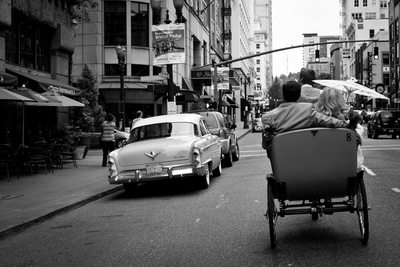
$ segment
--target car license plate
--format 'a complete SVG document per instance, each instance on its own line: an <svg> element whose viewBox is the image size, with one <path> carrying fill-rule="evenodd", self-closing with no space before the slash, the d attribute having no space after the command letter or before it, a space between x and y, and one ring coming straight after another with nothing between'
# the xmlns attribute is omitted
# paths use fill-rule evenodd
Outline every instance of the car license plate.
<svg viewBox="0 0 400 267"><path fill-rule="evenodd" d="M156 164L158 165L147 165L146 168L146 173L149 175L158 174L163 172L163 169L161 164Z"/></svg>

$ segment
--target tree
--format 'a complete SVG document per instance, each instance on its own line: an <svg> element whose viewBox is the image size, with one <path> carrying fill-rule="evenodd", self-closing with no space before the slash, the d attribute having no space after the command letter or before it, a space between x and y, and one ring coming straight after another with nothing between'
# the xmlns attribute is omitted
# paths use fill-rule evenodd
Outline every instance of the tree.
<svg viewBox="0 0 400 267"><path fill-rule="evenodd" d="M282 98L281 83L278 77L275 77L275 78L272 85L271 86L269 92L269 96L272 100L272 103L270 99L270 107L276 108L276 101Z"/></svg>
<svg viewBox="0 0 400 267"><path fill-rule="evenodd" d="M77 87L83 91L79 98L79 101L85 104L85 107L80 109L76 109L74 115L74 121L76 126L79 126L82 131L89 132L100 129L101 124L104 120L105 112L102 106L98 104L98 100L99 94L96 84L97 81L91 70L85 65L82 72L82 78L78 79Z"/></svg>
<svg viewBox="0 0 400 267"><path fill-rule="evenodd" d="M77 21L78 22L90 22L88 10L91 9L95 8L99 5L98 4L96 0L69 0L71 19L73 19Z"/></svg>

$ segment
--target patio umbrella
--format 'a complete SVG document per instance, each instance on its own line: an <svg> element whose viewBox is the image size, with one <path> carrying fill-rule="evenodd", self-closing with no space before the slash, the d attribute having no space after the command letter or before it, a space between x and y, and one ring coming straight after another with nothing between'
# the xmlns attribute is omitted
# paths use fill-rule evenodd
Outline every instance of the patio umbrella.
<svg viewBox="0 0 400 267"><path fill-rule="evenodd" d="M33 101L32 99L21 95L13 92L4 88L0 88L0 100L17 101L22 102L29 101Z"/></svg>
<svg viewBox="0 0 400 267"><path fill-rule="evenodd" d="M82 107L86 106L82 103L57 93L53 92L45 92L40 95L50 100L50 102L45 102L43 103L39 102L35 102L27 103L27 105L32 106L39 106L60 107Z"/></svg>
<svg viewBox="0 0 400 267"><path fill-rule="evenodd" d="M51 100L32 90L23 86L17 89L10 89L10 91L16 94L18 94L24 97L31 99L32 100L28 102L43 103L47 103L51 102ZM25 101L23 101L22 104L22 145L24 148L25 144L25 136L24 138L25 132Z"/></svg>
<svg viewBox="0 0 400 267"><path fill-rule="evenodd" d="M331 87L347 92L348 96L347 95L348 99L351 93L369 97L375 99L382 99L389 100L389 98L375 91L374 90L350 80L342 81L344 80L313 80L313 82L317 83L324 86Z"/></svg>

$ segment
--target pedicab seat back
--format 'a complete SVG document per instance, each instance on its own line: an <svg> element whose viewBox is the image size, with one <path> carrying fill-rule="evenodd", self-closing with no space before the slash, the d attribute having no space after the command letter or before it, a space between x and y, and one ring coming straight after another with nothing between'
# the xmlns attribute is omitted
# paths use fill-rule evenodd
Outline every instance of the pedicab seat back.
<svg viewBox="0 0 400 267"><path fill-rule="evenodd" d="M272 157L271 161L273 174L277 183L284 185L286 192L286 199L291 200L306 200L337 197L344 197L348 195L349 180L354 179L357 175L357 146L355 133L351 130L342 128L338 129L326 128L308 128L306 129L296 130L276 135L272 142Z"/></svg>

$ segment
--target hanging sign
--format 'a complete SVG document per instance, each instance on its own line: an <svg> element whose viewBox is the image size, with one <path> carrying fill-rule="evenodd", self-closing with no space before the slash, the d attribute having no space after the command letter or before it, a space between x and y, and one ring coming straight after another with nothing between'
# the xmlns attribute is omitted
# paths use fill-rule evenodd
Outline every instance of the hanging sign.
<svg viewBox="0 0 400 267"><path fill-rule="evenodd" d="M174 64L185 63L184 39L185 33L185 25L182 23L178 24L169 24L153 25L152 28L153 43L154 59L153 64L155 65Z"/></svg>
<svg viewBox="0 0 400 267"><path fill-rule="evenodd" d="M217 86L218 90L229 90L229 67L217 67ZM212 66L211 70L211 74L213 77L214 73L214 69ZM214 78L212 78L212 86L214 86Z"/></svg>

